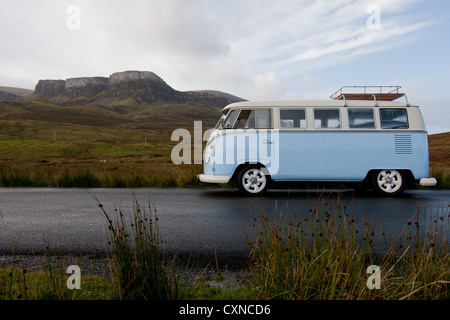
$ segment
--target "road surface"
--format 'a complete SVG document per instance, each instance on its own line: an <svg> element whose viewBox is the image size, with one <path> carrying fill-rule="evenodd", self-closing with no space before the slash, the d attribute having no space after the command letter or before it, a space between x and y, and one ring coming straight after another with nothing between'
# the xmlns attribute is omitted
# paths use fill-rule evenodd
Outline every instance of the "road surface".
<svg viewBox="0 0 450 320"><path fill-rule="evenodd" d="M157 212L160 235L165 251L179 255L202 255L222 257L243 257L249 253L248 239L254 239L253 218L258 217L263 213L270 217L288 208L289 214L308 213L315 205L319 191L294 190L269 190L265 196L254 198L242 196L235 190L227 189L89 189L43 188L0 188L0 254L11 254L14 249L15 254L42 254L46 247L64 252L74 252L86 254L101 254L108 250L109 235L106 220L92 194L100 201L107 213L113 216L116 209L128 214L132 212L134 198L143 206L151 205ZM418 212L430 217L447 211L450 203L450 191L408 190L402 196L394 198L379 197L374 194L357 195L352 190L342 191L342 202L359 221L363 219L372 220L386 232L394 237L399 234L407 222ZM326 191L330 203L334 202L339 193Z"/></svg>

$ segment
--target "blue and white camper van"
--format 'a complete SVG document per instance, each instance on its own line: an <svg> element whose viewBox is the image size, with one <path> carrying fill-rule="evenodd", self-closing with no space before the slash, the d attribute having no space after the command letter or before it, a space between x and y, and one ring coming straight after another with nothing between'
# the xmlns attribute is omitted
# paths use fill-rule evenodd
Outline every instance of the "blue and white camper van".
<svg viewBox="0 0 450 320"><path fill-rule="evenodd" d="M211 133L204 151L204 173L198 176L200 181L210 183L227 183L235 179L239 188L243 193L250 195L260 195L267 190L271 181L351 182L367 182L379 194L390 196L400 194L409 183L417 182L425 186L434 186L437 180L428 177L429 171L429 159L427 133L422 115L418 106L407 103L391 101L405 95L398 92L399 87L386 93L382 92L385 87L379 87L380 93L367 92L369 87L363 87L363 93L343 93L344 86L330 100L316 101L285 101L241 102L228 105L222 111L222 116L215 128Z"/></svg>

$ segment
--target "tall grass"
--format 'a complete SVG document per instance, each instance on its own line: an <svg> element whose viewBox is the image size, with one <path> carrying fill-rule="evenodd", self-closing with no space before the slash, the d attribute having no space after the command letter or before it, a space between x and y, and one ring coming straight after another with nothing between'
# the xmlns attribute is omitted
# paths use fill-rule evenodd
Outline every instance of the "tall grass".
<svg viewBox="0 0 450 320"><path fill-rule="evenodd" d="M0 300L88 300L113 299L116 297L115 288L105 277L86 273L82 275L82 287L78 290L74 290L68 289L67 284L68 276L66 272L67 266L74 263L80 266L81 262L81 257L73 258L75 257L64 256L54 252L52 253L47 248L42 266L37 266L35 270L21 267L19 263L14 260L13 265L5 268L0 268Z"/></svg>
<svg viewBox="0 0 450 320"><path fill-rule="evenodd" d="M437 182L437 185L432 188L445 189L450 189L450 168L447 166L432 166L430 169L430 176L436 178Z"/></svg>
<svg viewBox="0 0 450 320"><path fill-rule="evenodd" d="M179 281L175 272L174 263L164 253L161 249L157 221L156 210L149 204L147 208L142 206L134 199L133 212L127 217L122 211L116 210L116 215L112 218L93 194L107 221L110 234L112 249L112 259L115 277L118 282L120 299L130 300L164 300L179 299L180 295Z"/></svg>
<svg viewBox="0 0 450 320"><path fill-rule="evenodd" d="M201 172L201 167L197 166L180 168L174 165L168 165L151 169L120 167L104 168L84 166L72 168L46 167L38 167L12 168L0 167L0 187L62 187L85 188L140 188L159 187L163 188L182 187L198 187L197 174Z"/></svg>
<svg viewBox="0 0 450 320"><path fill-rule="evenodd" d="M447 299L449 294L448 284L450 279L448 245L448 208L427 229L417 219L413 229L411 221L406 225L399 238L394 241L383 233L380 226L376 226L370 221L357 222L338 196L333 203L329 198L321 197L308 214L296 214L286 209L271 220L264 214L258 219L254 218L254 228L257 235L256 240L251 241L251 271L255 297L259 299L430 299ZM368 289L367 284L367 268L371 265L378 265L381 271L381 289Z"/></svg>

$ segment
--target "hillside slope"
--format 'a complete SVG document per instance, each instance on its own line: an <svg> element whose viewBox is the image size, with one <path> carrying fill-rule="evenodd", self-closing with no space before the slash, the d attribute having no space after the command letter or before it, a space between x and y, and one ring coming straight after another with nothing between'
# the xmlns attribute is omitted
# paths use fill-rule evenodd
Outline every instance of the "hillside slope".
<svg viewBox="0 0 450 320"><path fill-rule="evenodd" d="M21 88L9 87L0 86L0 101L3 100L14 100L18 101L22 100L26 100L34 94L33 90L25 89Z"/></svg>
<svg viewBox="0 0 450 320"><path fill-rule="evenodd" d="M445 188L450 188L450 132L445 133L429 135L429 148L430 170L430 175L434 177L438 180L438 187Z"/></svg>

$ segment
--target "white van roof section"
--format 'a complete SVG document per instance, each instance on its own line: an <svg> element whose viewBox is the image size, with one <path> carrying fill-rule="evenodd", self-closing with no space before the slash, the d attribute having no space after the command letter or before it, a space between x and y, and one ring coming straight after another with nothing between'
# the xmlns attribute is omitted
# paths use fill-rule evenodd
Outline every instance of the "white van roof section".
<svg viewBox="0 0 450 320"><path fill-rule="evenodd" d="M250 101L233 103L225 107L223 111L230 109L241 108L257 108L280 107L312 107L316 108L343 107L392 107L396 108L401 107L418 107L405 103L389 101L358 100L291 100L293 101L285 100L279 101Z"/></svg>

